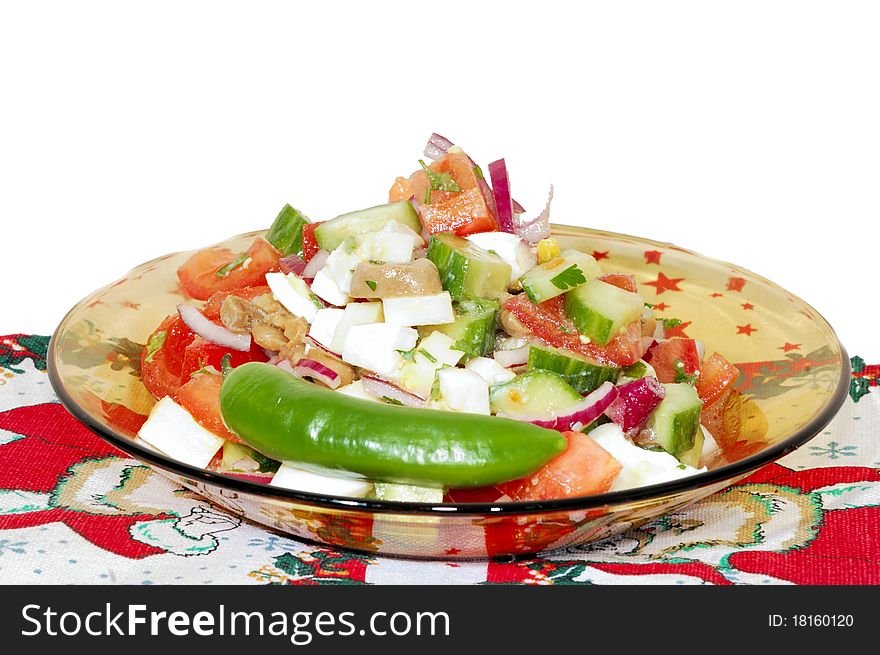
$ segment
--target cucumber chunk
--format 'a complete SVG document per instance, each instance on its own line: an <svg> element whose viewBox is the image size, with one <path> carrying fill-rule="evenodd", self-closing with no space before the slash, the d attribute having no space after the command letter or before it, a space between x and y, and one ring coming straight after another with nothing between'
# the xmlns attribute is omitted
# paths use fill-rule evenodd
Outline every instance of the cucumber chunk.
<svg viewBox="0 0 880 655"><path fill-rule="evenodd" d="M455 319L452 323L419 327L420 336L428 336L432 331L437 331L447 335L455 340L454 348L465 353L466 359L484 356L493 350L495 345L496 325L496 318L499 307L499 302L480 299L468 299L455 304L453 308Z"/></svg>
<svg viewBox="0 0 880 655"><path fill-rule="evenodd" d="M492 387L490 391L490 408L496 414L512 418L533 419L547 419L556 417L563 411L583 400L582 396L566 382L563 377L553 372L542 370L532 370L518 376L512 381Z"/></svg>
<svg viewBox="0 0 880 655"><path fill-rule="evenodd" d="M538 369L550 371L560 374L573 388L581 394L586 394L594 390L607 380L616 384L621 372L619 368L604 366L596 364L573 352L542 345L532 345L529 350L527 369L532 370Z"/></svg>
<svg viewBox="0 0 880 655"><path fill-rule="evenodd" d="M302 243L302 227L310 222L308 218L289 204L285 204L273 222L266 235L265 239L285 256L295 254L299 256L303 256Z"/></svg>
<svg viewBox="0 0 880 655"><path fill-rule="evenodd" d="M597 277L601 274L601 269L593 256L574 250L566 250L559 256L530 270L520 280L521 286L531 301L536 304L543 302ZM577 271L572 268L576 267Z"/></svg>
<svg viewBox="0 0 880 655"><path fill-rule="evenodd" d="M605 345L614 338L621 329L639 318L644 308L644 302L639 294L623 290L598 279L594 279L566 293L564 308L565 314L574 324L580 332L598 344Z"/></svg>
<svg viewBox="0 0 880 655"><path fill-rule="evenodd" d="M682 463L694 467L698 466L704 438L700 425L700 417L702 402L693 386L683 383L665 384L666 394L649 419L647 427L653 431L655 441L667 452L674 456Z"/></svg>
<svg viewBox="0 0 880 655"><path fill-rule="evenodd" d="M334 250L348 238L381 230L388 222L392 220L412 228L416 233L420 233L422 228L417 212L409 201L401 201L393 203L377 206L344 214L320 224L315 230L315 238L322 249L330 251Z"/></svg>
<svg viewBox="0 0 880 655"><path fill-rule="evenodd" d="M443 288L451 293L453 299L459 301L472 297L481 298L496 299L506 292L510 277L511 267L498 256L485 250L462 238L450 233L439 233L431 237L426 256L437 266Z"/></svg>

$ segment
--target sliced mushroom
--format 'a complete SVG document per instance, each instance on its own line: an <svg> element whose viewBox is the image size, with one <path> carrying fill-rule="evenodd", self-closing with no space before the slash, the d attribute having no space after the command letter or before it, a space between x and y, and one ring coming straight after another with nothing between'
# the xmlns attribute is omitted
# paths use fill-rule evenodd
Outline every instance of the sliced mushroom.
<svg viewBox="0 0 880 655"><path fill-rule="evenodd" d="M220 317L221 321L226 328L235 333L242 334L247 333L250 329L253 323L265 317L265 312L252 302L242 298L232 295L228 295L223 301L220 312Z"/></svg>
<svg viewBox="0 0 880 655"><path fill-rule="evenodd" d="M355 298L374 299L397 297L433 295L442 292L439 273L432 261L425 259L418 259L408 264L392 264L365 262L360 263L355 270L352 279L350 295Z"/></svg>
<svg viewBox="0 0 880 655"><path fill-rule="evenodd" d="M289 343L282 330L272 325L264 323L255 323L252 327L251 333L255 343L264 348L273 351L280 351L282 347Z"/></svg>

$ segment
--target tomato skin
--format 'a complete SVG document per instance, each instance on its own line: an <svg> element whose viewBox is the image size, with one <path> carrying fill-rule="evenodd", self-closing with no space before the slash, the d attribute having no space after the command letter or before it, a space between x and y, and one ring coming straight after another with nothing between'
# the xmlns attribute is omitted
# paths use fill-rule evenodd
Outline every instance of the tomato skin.
<svg viewBox="0 0 880 655"><path fill-rule="evenodd" d="M181 380L185 385L192 378L194 373L203 367L207 368L212 366L219 372L222 367L222 359L226 354L230 354L230 365L234 368L242 364L253 361L265 362L269 359L260 346L252 342L250 351L246 352L229 349L228 347L217 345L197 336L187 347L185 351L181 373Z"/></svg>
<svg viewBox="0 0 880 655"><path fill-rule="evenodd" d="M630 274L612 273L600 275L598 279L626 291L638 293L638 286L634 276Z"/></svg>
<svg viewBox="0 0 880 655"><path fill-rule="evenodd" d="M246 266L240 266L221 276L216 275L218 270L235 260L238 256L227 248L217 247L201 250L192 255L178 270L178 278L183 289L190 297L201 300L207 300L217 291L228 291L250 286L257 286L264 283L266 273L279 270L280 253L264 239L258 238L245 253L252 259Z"/></svg>
<svg viewBox="0 0 880 655"><path fill-rule="evenodd" d="M196 337L195 333L183 323L179 316L175 314L167 317L157 328L154 333L165 332L165 337L161 348L148 359L147 351L145 347L141 359L141 379L150 394L158 399L174 393L180 385L181 376L186 348Z"/></svg>
<svg viewBox="0 0 880 655"><path fill-rule="evenodd" d="M718 353L714 352L702 362L700 370L701 372L696 384L696 389L700 398L706 406L716 401L729 389L733 386L740 374L739 369Z"/></svg>
<svg viewBox="0 0 880 655"><path fill-rule="evenodd" d="M657 379L663 383L673 383L677 374L682 372L689 376L700 370L700 358L695 339L676 337L656 344L650 348L645 358L655 370ZM676 360L681 360L683 367L682 371L677 370L675 366Z"/></svg>
<svg viewBox="0 0 880 655"><path fill-rule="evenodd" d="M174 400L190 413L198 423L216 435L236 442L243 443L235 434L228 430L222 420L220 409L220 390L222 382L222 378L219 374L206 373L193 376L182 386L178 389L174 396Z"/></svg>
<svg viewBox="0 0 880 655"><path fill-rule="evenodd" d="M615 478L622 468L619 462L587 435L580 432L562 432L568 442L568 447L564 452L550 460L546 465L529 477L501 484L497 486L515 501L530 501L549 500L602 493L609 490Z"/></svg>
<svg viewBox="0 0 880 655"><path fill-rule="evenodd" d="M639 321L634 322L603 347L591 342L583 343L577 330L570 321L565 318L563 310L564 298L559 296L538 305L532 304L525 294L519 294L506 302L504 308L512 313L517 320L539 338L552 346L569 350L580 354L599 364L618 367L628 366L640 360L643 354L641 335L641 325Z"/></svg>
<svg viewBox="0 0 880 655"><path fill-rule="evenodd" d="M302 239L303 261L308 262L320 249L315 235L315 231L321 222L312 222L303 225Z"/></svg>
<svg viewBox="0 0 880 655"><path fill-rule="evenodd" d="M205 316L213 321L218 322L220 318L220 311L224 300L231 295L247 300L252 300L257 297L270 293L271 291L269 287L264 284L259 286L251 286L229 291L219 291L215 293L208 299L207 303L202 312Z"/></svg>
<svg viewBox="0 0 880 655"><path fill-rule="evenodd" d="M444 502L463 503L489 503L494 502L502 498L504 494L498 487L494 486L459 489L448 489L444 497Z"/></svg>

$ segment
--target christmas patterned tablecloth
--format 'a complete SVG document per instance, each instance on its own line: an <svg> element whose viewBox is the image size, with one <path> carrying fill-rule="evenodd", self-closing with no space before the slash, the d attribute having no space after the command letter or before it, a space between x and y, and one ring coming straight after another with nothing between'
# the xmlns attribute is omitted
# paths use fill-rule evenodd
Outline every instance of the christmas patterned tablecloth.
<svg viewBox="0 0 880 655"><path fill-rule="evenodd" d="M48 337L28 335L0 336L0 583L252 584L477 583L549 584L880 584L880 446L877 438L880 416L879 367L854 358L850 397L834 421L806 446L735 485L688 508L610 540L514 562L424 562L372 556L299 542L233 516L110 447L67 413L54 396L44 369Z"/></svg>

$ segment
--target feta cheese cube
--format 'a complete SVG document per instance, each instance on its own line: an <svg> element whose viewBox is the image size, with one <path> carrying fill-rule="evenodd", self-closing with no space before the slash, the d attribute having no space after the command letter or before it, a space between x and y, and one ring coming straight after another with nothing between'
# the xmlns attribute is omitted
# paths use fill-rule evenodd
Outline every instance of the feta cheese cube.
<svg viewBox="0 0 880 655"><path fill-rule="evenodd" d="M379 323L384 322L383 307L381 302L356 302L346 305L342 319L336 327L335 333L329 347L331 351L338 353L342 351L345 339L351 326L372 323Z"/></svg>
<svg viewBox="0 0 880 655"><path fill-rule="evenodd" d="M451 323L455 321L450 294L446 291L434 295L391 298L382 299L385 317L388 322L406 326L433 325Z"/></svg>
<svg viewBox="0 0 880 655"><path fill-rule="evenodd" d="M340 307L346 305L350 299L349 295L339 287L330 274L326 267L319 270L312 282L311 287L312 292L320 298L332 305Z"/></svg>
<svg viewBox="0 0 880 655"><path fill-rule="evenodd" d="M313 295L304 281L292 273L286 275L280 272L266 273L265 279L276 300L295 316L304 318L307 322L311 323L318 309L323 306Z"/></svg>
<svg viewBox="0 0 880 655"><path fill-rule="evenodd" d="M468 361L465 368L476 373L485 380L488 385L491 386L508 382L516 377L515 373L505 368L492 358L482 357L477 357Z"/></svg>
<svg viewBox="0 0 880 655"><path fill-rule="evenodd" d="M138 436L153 447L172 458L195 467L205 468L224 443L224 439L214 434L203 427L182 407L166 396L154 406L148 418L139 431Z"/></svg>
<svg viewBox="0 0 880 655"><path fill-rule="evenodd" d="M424 242L420 235L407 226L390 220L380 231L366 234L358 237L357 242L356 254L363 261L372 260L400 264L409 263L412 259L414 249L421 246Z"/></svg>
<svg viewBox="0 0 880 655"><path fill-rule="evenodd" d="M470 370L455 368L442 368L437 373L442 399L449 408L456 411L489 415L490 411L488 383L476 373Z"/></svg>
<svg viewBox="0 0 880 655"><path fill-rule="evenodd" d="M391 323L373 323L350 326L342 350L342 359L349 364L367 369L383 376L392 377L405 358L397 351L408 351L414 347L418 339L418 333L414 329Z"/></svg>
<svg viewBox="0 0 880 655"><path fill-rule="evenodd" d="M344 316L344 310L336 308L325 308L317 311L307 335L329 350L339 353L331 347L338 327Z"/></svg>
<svg viewBox="0 0 880 655"><path fill-rule="evenodd" d="M359 479L326 475L317 473L299 468L289 463L283 463L270 482L271 486L324 495L363 498L373 489L373 483Z"/></svg>

